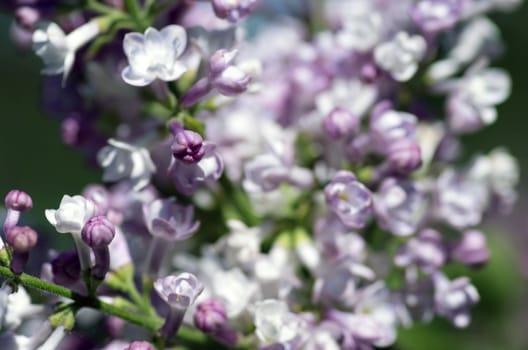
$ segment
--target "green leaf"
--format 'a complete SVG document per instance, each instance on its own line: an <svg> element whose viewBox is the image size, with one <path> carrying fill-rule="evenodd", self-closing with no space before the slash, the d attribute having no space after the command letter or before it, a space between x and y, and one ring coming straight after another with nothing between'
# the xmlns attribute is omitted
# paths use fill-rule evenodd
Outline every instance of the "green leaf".
<svg viewBox="0 0 528 350"><path fill-rule="evenodd" d="M134 269L133 265L130 263L123 266L117 270L109 272L106 277L105 281L105 285L110 288L113 289L126 292L129 290L130 283L133 279Z"/></svg>

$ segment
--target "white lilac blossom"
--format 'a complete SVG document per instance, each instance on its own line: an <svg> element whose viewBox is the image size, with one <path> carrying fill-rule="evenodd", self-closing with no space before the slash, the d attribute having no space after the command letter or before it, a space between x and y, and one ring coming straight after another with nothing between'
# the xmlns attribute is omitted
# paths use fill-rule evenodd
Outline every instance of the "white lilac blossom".
<svg viewBox="0 0 528 350"><path fill-rule="evenodd" d="M81 236L82 229L88 220L96 214L96 208L94 203L79 195L74 196L64 195L59 205L59 208L55 210L51 209L46 209L45 214L47 219L55 228L60 233L71 233L74 240L81 265L81 270L86 270L91 264L88 246L82 241Z"/></svg>
<svg viewBox="0 0 528 350"><path fill-rule="evenodd" d="M123 49L128 59L129 65L122 72L122 77L125 82L131 85L138 86L145 86L151 84L154 80L159 79L165 81L173 81L179 79L188 69L184 62L179 60L186 48L187 44L187 34L185 28L178 25L168 25L160 31L151 27L147 29L143 35L139 33L127 33L123 41Z"/></svg>
<svg viewBox="0 0 528 350"><path fill-rule="evenodd" d="M460 19L462 7L462 2L458 0L421 0L412 7L411 16L414 22L426 33L437 33L451 29L457 22Z"/></svg>
<svg viewBox="0 0 528 350"><path fill-rule="evenodd" d="M303 332L304 325L301 319L297 316L290 312L286 303L278 300L268 299L260 302L255 305L255 310L254 323L256 328L255 333L262 344L267 345L278 344L276 343L284 344L292 340Z"/></svg>
<svg viewBox="0 0 528 350"><path fill-rule="evenodd" d="M147 149L141 147L137 147L130 144L112 139L108 140L108 145L101 149L97 156L99 165L104 168L103 181L114 182L121 180L129 180L134 190L139 191L149 184L151 176L157 170L151 158Z"/></svg>
<svg viewBox="0 0 528 350"><path fill-rule="evenodd" d="M407 81L411 79L418 69L419 64L425 54L426 48L426 42L423 37L416 35L411 36L406 32L398 32L391 41L385 42L377 46L374 52L374 58L377 64L383 69L389 72L391 77L398 81Z"/></svg>
<svg viewBox="0 0 528 350"><path fill-rule="evenodd" d="M41 57L45 64L45 67L41 73L53 75L58 74L63 74L63 82L66 80L73 66L76 53L80 48L93 39L102 31L102 22L96 20L92 20L82 25L66 35L62 29L56 23L50 22L45 22L39 25L37 29L34 31L32 39L33 43L33 49L37 55Z"/></svg>
<svg viewBox="0 0 528 350"><path fill-rule="evenodd" d="M364 52L372 49L379 41L381 37L383 27L381 14L375 11L370 11L363 13L363 11L356 11L359 13L354 13L344 19L343 28L337 33L336 40L339 45L346 49L356 50L360 52Z"/></svg>

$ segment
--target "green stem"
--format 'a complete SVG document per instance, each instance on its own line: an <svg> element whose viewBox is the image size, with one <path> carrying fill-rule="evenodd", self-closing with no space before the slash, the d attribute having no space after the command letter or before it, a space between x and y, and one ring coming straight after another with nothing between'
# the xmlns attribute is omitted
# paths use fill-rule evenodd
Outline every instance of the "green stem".
<svg viewBox="0 0 528 350"><path fill-rule="evenodd" d="M136 23L138 27L138 30L142 31L146 28L145 27L143 19L143 14L140 6L137 0L124 0L127 9L130 15Z"/></svg>

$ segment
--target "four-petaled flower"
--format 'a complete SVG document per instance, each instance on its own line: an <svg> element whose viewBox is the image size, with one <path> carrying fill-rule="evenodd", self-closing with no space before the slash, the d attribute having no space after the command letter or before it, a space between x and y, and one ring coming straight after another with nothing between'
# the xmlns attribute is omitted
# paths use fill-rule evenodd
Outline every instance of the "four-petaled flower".
<svg viewBox="0 0 528 350"><path fill-rule="evenodd" d="M138 86L145 86L150 84L156 79L160 79L164 81L174 81L181 77L187 70L185 64L178 60L185 50L187 43L187 33L183 27L176 25L170 25L159 31L151 27L146 30L144 35L135 32L126 34L123 43L124 51L128 59L129 65L122 72L122 77L125 82L131 85Z"/></svg>

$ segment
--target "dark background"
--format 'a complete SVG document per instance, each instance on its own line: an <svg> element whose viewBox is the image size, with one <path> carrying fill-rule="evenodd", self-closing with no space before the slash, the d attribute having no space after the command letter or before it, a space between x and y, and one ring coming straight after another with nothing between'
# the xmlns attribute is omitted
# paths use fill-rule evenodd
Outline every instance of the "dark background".
<svg viewBox="0 0 528 350"><path fill-rule="evenodd" d="M469 274L481 293L481 303L473 310L474 321L468 330L456 330L441 319L430 325L421 325L401 332L396 348L404 350L524 350L528 349L528 295L527 291L528 263L528 201L523 194L527 183L528 163L527 144L528 110L528 7L526 4L515 13L493 15L494 19L502 31L507 50L504 56L496 65L506 68L511 74L513 82L513 93L509 100L500 107L498 122L480 133L463 138L469 153L486 152L499 145L504 145L519 159L523 172L520 190L520 200L513 214L501 222L490 222L485 226L492 248L492 262L481 271L459 270L455 273ZM89 167L77 152L61 144L59 133L59 123L40 112L40 98L39 87L41 62L30 52L22 52L16 49L9 39L9 32L12 19L0 14L0 195L13 188L23 189L32 195L35 204L29 219L38 225L45 225L44 209L56 207L63 194L78 194L86 184L100 179L100 172Z"/></svg>

